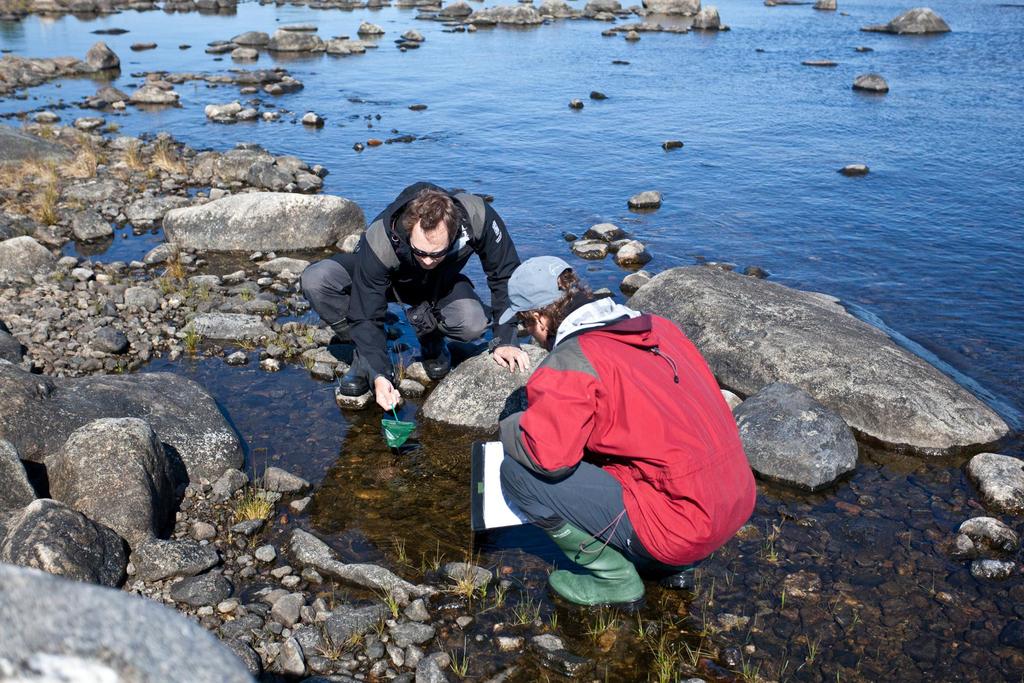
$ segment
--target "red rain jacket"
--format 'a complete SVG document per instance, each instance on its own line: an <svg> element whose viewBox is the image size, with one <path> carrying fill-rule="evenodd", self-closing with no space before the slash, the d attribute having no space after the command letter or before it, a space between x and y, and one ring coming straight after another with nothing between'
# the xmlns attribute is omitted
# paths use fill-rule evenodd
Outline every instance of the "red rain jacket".
<svg viewBox="0 0 1024 683"><path fill-rule="evenodd" d="M646 314L578 333L560 341L527 382L528 409L502 421L502 436L510 455L540 474L557 478L584 460L599 465L621 483L626 511L643 545L653 557L669 565L684 565L705 558L730 539L752 514L756 495L754 479L742 446L734 418L711 372L698 350L670 320Z"/></svg>

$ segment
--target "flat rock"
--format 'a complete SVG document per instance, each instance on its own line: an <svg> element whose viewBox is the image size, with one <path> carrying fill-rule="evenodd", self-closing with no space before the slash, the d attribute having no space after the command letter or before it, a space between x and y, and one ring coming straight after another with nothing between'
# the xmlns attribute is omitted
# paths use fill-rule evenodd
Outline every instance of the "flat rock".
<svg viewBox="0 0 1024 683"><path fill-rule="evenodd" d="M187 667L187 679L192 683L251 683L252 679L242 662L211 634L175 611L146 598L130 595L120 591L85 585L17 567L0 566L0 638L5 656L17 664L37 653L46 653L49 664L58 658L67 658L67 673L47 680L73 681L173 681L182 679L183 665ZM84 663L103 676L82 678ZM34 674L22 680L41 680Z"/></svg>
<svg viewBox="0 0 1024 683"><path fill-rule="evenodd" d="M329 195L306 195L272 192L261 192L228 196L202 205L169 211L164 220L164 229L168 240L180 246L205 251L276 251L323 248L330 246L349 235L361 232L365 227L365 217L358 205L347 199Z"/></svg>
<svg viewBox="0 0 1024 683"><path fill-rule="evenodd" d="M19 236L0 242L0 285L9 284L16 282L31 283L34 275L50 272L54 267L56 260L49 250L30 236Z"/></svg>
<svg viewBox="0 0 1024 683"><path fill-rule="evenodd" d="M160 197L146 197L134 201L125 208L124 212L128 221L138 227L152 227L162 220L169 211L189 205L190 201L187 197L173 196L164 196Z"/></svg>
<svg viewBox="0 0 1024 683"><path fill-rule="evenodd" d="M401 606L409 605L410 598L417 597L433 592L429 588L412 584L400 578L385 568L370 564L346 564L337 560L334 551L325 543L313 535L296 528L292 533L289 543L290 553L299 564L311 567L323 575L350 582L376 590L390 592Z"/></svg>
<svg viewBox="0 0 1024 683"><path fill-rule="evenodd" d="M139 418L103 418L86 424L73 432L60 450L46 461L51 497L116 531L133 548L145 541L155 538L167 525L173 513L173 490L168 463L162 446L149 424Z"/></svg>
<svg viewBox="0 0 1024 683"><path fill-rule="evenodd" d="M298 476L277 467L268 467L265 472L262 479L262 485L266 490L288 494L300 493L308 490L311 486L309 482Z"/></svg>
<svg viewBox="0 0 1024 683"><path fill-rule="evenodd" d="M581 239L573 242L570 247L573 253L581 258L592 260L597 260L606 257L609 252L609 247L608 243L600 239Z"/></svg>
<svg viewBox="0 0 1024 683"><path fill-rule="evenodd" d="M967 474L979 489L984 503L998 511L1010 514L1024 514L1024 461L1013 457L991 453L981 453L972 457L967 466Z"/></svg>
<svg viewBox="0 0 1024 683"><path fill-rule="evenodd" d="M516 5L499 5L475 11L465 19L466 23L474 25L493 25L497 24L516 25L541 25L544 20L539 11L531 6L518 4Z"/></svg>
<svg viewBox="0 0 1024 683"><path fill-rule="evenodd" d="M619 227L610 223L602 223L591 226L584 234L584 239L597 240L602 240L606 242L611 242L625 237L627 233Z"/></svg>
<svg viewBox="0 0 1024 683"><path fill-rule="evenodd" d="M691 16L696 15L699 11L701 7L700 0L643 0L643 7L652 13L661 14Z"/></svg>
<svg viewBox="0 0 1024 683"><path fill-rule="evenodd" d="M124 293L124 303L129 308L136 308L146 310L152 312L157 310L160 305L160 296L158 292L150 287L140 286L136 286L127 288Z"/></svg>
<svg viewBox="0 0 1024 683"><path fill-rule="evenodd" d="M198 576L186 578L172 585L170 591L170 595L176 602L185 604L192 607L214 606L231 596L233 592L233 586L220 572L209 572Z"/></svg>
<svg viewBox="0 0 1024 683"><path fill-rule="evenodd" d="M218 564L220 560L218 552L211 545L202 545L191 539L182 540L154 540L139 545L131 555L131 559L136 568L136 577L144 581L155 581L173 577L189 577L202 573Z"/></svg>
<svg viewBox="0 0 1024 683"><path fill-rule="evenodd" d="M0 482L4 482L0 489L0 514L6 512L23 508L36 499L36 494L28 479L27 474L16 450L10 442L0 439ZM0 529L0 542L3 536L2 529Z"/></svg>
<svg viewBox="0 0 1024 683"><path fill-rule="evenodd" d="M166 90L155 85L149 84L142 86L130 94L128 101L133 104L141 105L168 106L177 105L179 98L178 93L173 90Z"/></svg>
<svg viewBox="0 0 1024 683"><path fill-rule="evenodd" d="M734 412L746 454L753 470L762 476L813 491L829 485L838 478L856 468L858 449L852 432L837 414L827 409L798 387L783 383L774 383L764 388L743 402Z"/></svg>
<svg viewBox="0 0 1024 683"><path fill-rule="evenodd" d="M773 381L795 384L839 415L853 429L890 446L925 454L943 454L994 442L1006 434L1009 427L993 410L930 364L897 345L883 332L849 314L832 297L793 289L775 283L714 268L698 267L671 268L655 277L632 297L630 306L674 320L698 347L721 384L743 395L751 395Z"/></svg>
<svg viewBox="0 0 1024 683"><path fill-rule="evenodd" d="M255 315L216 312L195 315L185 328L193 330L204 338L235 341L250 340L256 340L273 336L273 332L264 323L260 316Z"/></svg>
<svg viewBox="0 0 1024 683"><path fill-rule="evenodd" d="M363 635L376 626L381 620L390 616L388 608L382 604L358 607L343 605L330 612L324 624L325 629L332 643L346 643L353 635Z"/></svg>
<svg viewBox="0 0 1024 683"><path fill-rule="evenodd" d="M50 499L39 499L33 501L6 520L7 532L0 546L0 561L36 569L73 580L113 587L119 586L124 582L127 560L124 542L114 531L89 519L80 513ZM6 584L0 593L0 606L4 605L8 593ZM7 623L1 623L1 632Z"/></svg>
<svg viewBox="0 0 1024 683"><path fill-rule="evenodd" d="M939 15L929 8L913 8L896 17L885 24L878 24L861 27L861 31L919 35L924 34L950 32L950 27Z"/></svg>
<svg viewBox="0 0 1024 683"><path fill-rule="evenodd" d="M560 638L552 634L545 634L532 637L530 643L531 647L538 656L543 666L569 678L580 678L593 671L596 663L592 660L578 656L568 651Z"/></svg>
<svg viewBox="0 0 1024 683"><path fill-rule="evenodd" d="M425 643L433 638L435 634L435 629L432 625L413 622L405 622L394 625L389 631L392 639L395 645L403 649L413 645L419 645Z"/></svg>
<svg viewBox="0 0 1024 683"><path fill-rule="evenodd" d="M230 42L240 46L260 47L265 46L269 43L270 37L267 33L259 31L249 31L237 35L232 38Z"/></svg>
<svg viewBox="0 0 1024 683"><path fill-rule="evenodd" d="M654 191L645 191L632 196L628 201L628 206L632 209L647 210L659 208L663 200L660 192Z"/></svg>
<svg viewBox="0 0 1024 683"><path fill-rule="evenodd" d="M285 271L288 271L295 275L299 275L311 264L307 260L284 257L278 257L260 265L260 269L278 276Z"/></svg>
<svg viewBox="0 0 1024 683"><path fill-rule="evenodd" d="M436 387L423 405L422 413L425 418L446 424L491 431L496 430L501 417L526 408L525 385L531 373L547 355L547 351L533 344L522 346L530 358L531 371L510 373L496 364L489 354L481 354L465 361L449 373Z"/></svg>
<svg viewBox="0 0 1024 683"><path fill-rule="evenodd" d="M0 164L15 163L31 160L65 161L70 159L72 155L69 149L63 145L31 135L13 127L0 124Z"/></svg>
<svg viewBox="0 0 1024 683"><path fill-rule="evenodd" d="M322 52L325 48L324 41L312 32L298 31L279 29L273 35L266 46L267 50L285 52Z"/></svg>
<svg viewBox="0 0 1024 683"><path fill-rule="evenodd" d="M856 90L877 93L887 93L890 87L884 77L876 73L867 73L856 76L851 89Z"/></svg>
<svg viewBox="0 0 1024 683"><path fill-rule="evenodd" d="M60 378L29 374L13 366L0 364L0 403L5 409L0 412L0 436L14 444L23 460L42 462L61 448L72 432L93 420L110 417L137 417L145 419L155 432L165 449L172 449L177 458L172 464L175 479L215 479L227 469L242 466L243 455L238 435L227 422L214 401L200 385L188 379L168 373L139 373L127 375L102 375L80 378Z"/></svg>
<svg viewBox="0 0 1024 683"><path fill-rule="evenodd" d="M112 236L114 232L109 222L104 219L99 213L91 209L85 209L74 214L72 221L72 233L75 239L81 241L90 241Z"/></svg>

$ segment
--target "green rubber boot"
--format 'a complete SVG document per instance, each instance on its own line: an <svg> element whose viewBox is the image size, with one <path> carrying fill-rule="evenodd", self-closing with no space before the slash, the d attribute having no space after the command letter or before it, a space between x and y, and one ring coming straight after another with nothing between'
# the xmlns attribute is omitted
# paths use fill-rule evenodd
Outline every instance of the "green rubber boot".
<svg viewBox="0 0 1024 683"><path fill-rule="evenodd" d="M566 523L558 528L547 533L569 559L588 570L588 574L578 574L564 570L554 571L549 577L549 584L558 595L575 604L590 606L638 602L644 595L643 583L633 564L616 550L570 524ZM581 544L593 553L580 552Z"/></svg>

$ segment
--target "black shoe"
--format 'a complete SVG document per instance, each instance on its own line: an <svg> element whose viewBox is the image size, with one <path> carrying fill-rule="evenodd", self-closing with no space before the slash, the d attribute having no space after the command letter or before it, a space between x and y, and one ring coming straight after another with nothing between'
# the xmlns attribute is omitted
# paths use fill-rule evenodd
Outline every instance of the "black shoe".
<svg viewBox="0 0 1024 683"><path fill-rule="evenodd" d="M452 358L448 351L448 346L445 342L444 337L439 336L420 340L420 355L423 359L423 369L431 380L435 382L445 376L452 368Z"/></svg>
<svg viewBox="0 0 1024 683"><path fill-rule="evenodd" d="M344 376L338 380L339 392L343 395L353 397L361 396L370 390L369 383L366 378L364 373L353 366Z"/></svg>
<svg viewBox="0 0 1024 683"><path fill-rule="evenodd" d="M665 588L671 589L692 591L696 585L694 569L690 568L677 573L662 577L659 581L659 585Z"/></svg>

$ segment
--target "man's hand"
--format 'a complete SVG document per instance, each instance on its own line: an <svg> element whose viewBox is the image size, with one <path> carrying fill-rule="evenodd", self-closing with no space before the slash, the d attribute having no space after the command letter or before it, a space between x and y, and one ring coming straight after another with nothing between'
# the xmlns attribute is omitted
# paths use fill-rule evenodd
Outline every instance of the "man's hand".
<svg viewBox="0 0 1024 683"><path fill-rule="evenodd" d="M510 373L517 370L524 371L530 369L530 362L528 354L517 346L499 346L493 352L493 359L499 366L509 369Z"/></svg>
<svg viewBox="0 0 1024 683"><path fill-rule="evenodd" d="M374 388L376 401L379 406L386 411L392 410L401 400L401 395L388 379L382 376L378 376L374 381Z"/></svg>

